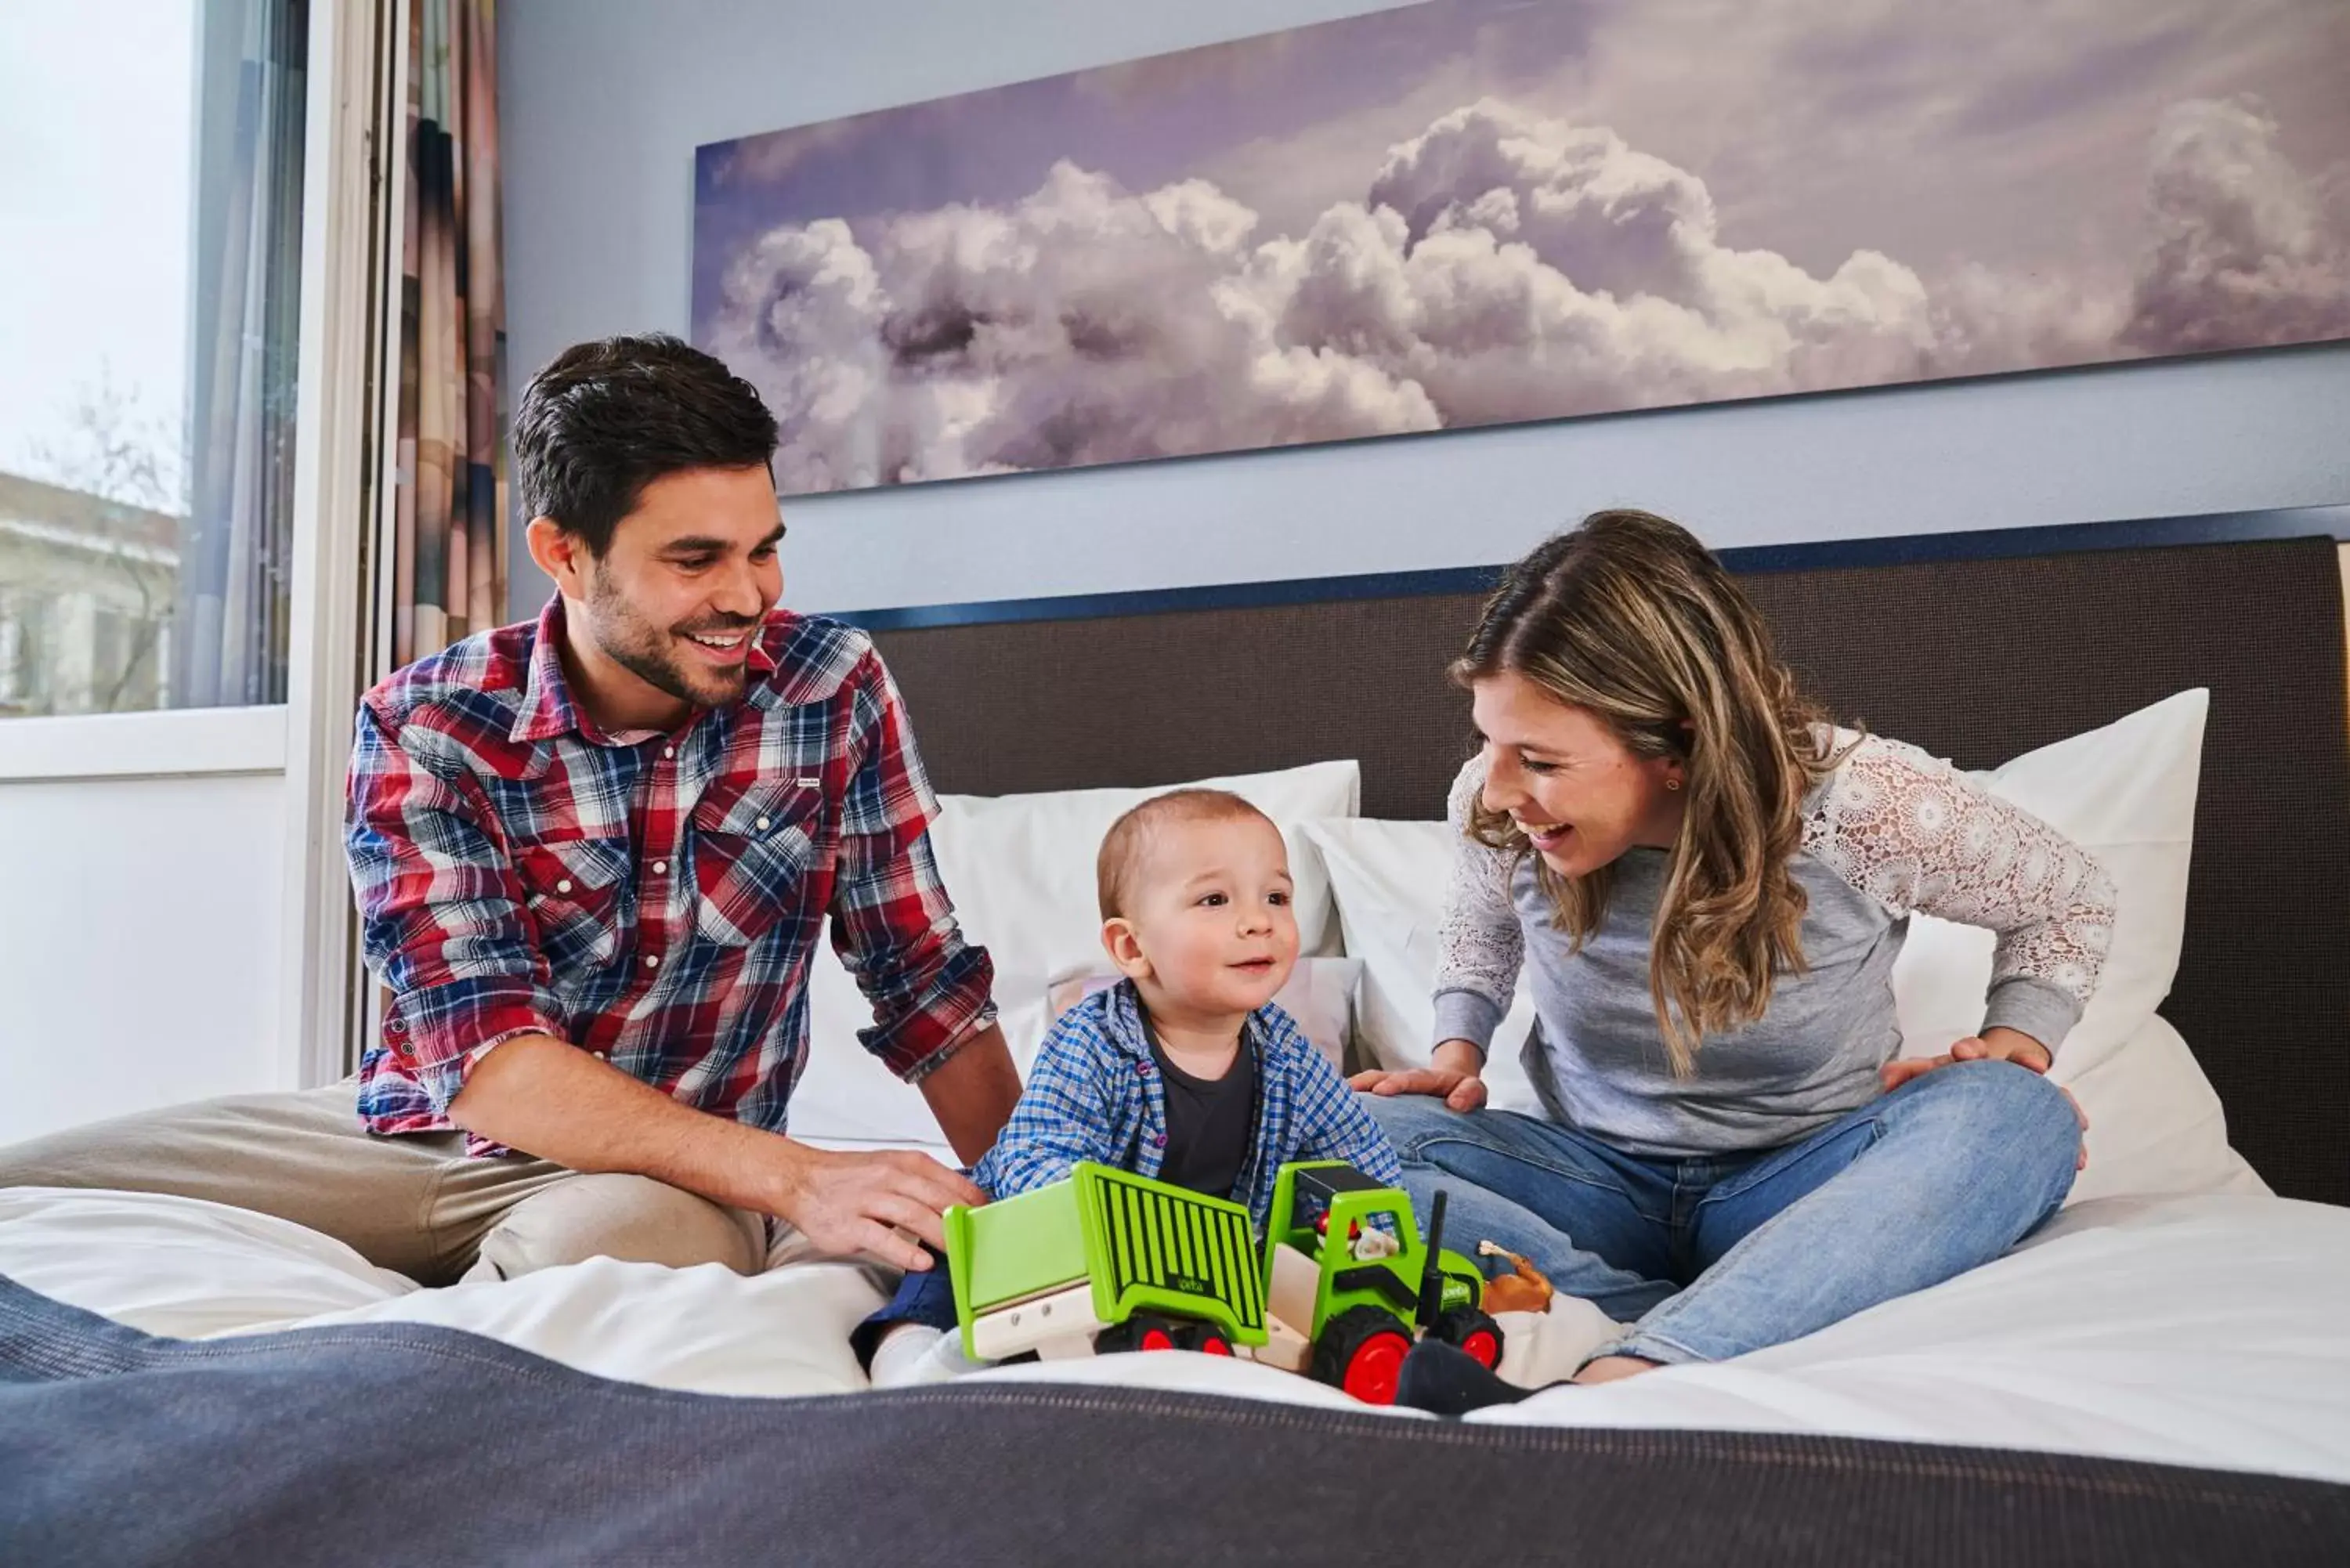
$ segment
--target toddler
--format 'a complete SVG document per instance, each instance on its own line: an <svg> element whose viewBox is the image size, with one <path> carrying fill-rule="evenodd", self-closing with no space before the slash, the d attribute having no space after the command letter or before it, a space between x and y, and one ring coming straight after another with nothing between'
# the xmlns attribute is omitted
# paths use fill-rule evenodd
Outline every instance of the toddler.
<svg viewBox="0 0 2350 1568"><path fill-rule="evenodd" d="M1298 952L1284 842L1274 825L1249 803L1222 791L1185 789L1148 799L1113 824L1097 857L1102 944L1124 979L1063 1014L1042 1046L1022 1099L971 1179L993 1198L1005 1198L1065 1179L1078 1161L1096 1161L1245 1205L1260 1228L1265 1222L1280 1166L1297 1159L1340 1159L1383 1184L1401 1182L1395 1151L1336 1071L1272 999L1288 979ZM962 1369L951 1286L942 1260L934 1269L907 1274L895 1300L858 1328L857 1342L878 1386L929 1380Z"/></svg>

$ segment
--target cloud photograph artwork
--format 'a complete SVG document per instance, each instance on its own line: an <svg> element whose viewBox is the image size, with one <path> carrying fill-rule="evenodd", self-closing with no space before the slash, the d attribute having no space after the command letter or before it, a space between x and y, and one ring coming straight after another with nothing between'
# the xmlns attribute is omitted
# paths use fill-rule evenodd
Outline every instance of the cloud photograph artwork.
<svg viewBox="0 0 2350 1568"><path fill-rule="evenodd" d="M777 481L789 495L2350 337L2350 5L2310 0L1433 0L1335 22L701 147L696 160L692 336L759 387L785 427Z"/></svg>

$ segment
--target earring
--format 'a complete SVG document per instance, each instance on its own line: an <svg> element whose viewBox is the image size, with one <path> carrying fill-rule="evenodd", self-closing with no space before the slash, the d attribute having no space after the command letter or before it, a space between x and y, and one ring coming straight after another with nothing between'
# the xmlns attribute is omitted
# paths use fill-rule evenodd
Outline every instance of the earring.
<svg viewBox="0 0 2350 1568"><path fill-rule="evenodd" d="M1665 787L1669 791L1679 791L1681 787L1681 781L1676 778L1669 778L1665 781Z"/></svg>

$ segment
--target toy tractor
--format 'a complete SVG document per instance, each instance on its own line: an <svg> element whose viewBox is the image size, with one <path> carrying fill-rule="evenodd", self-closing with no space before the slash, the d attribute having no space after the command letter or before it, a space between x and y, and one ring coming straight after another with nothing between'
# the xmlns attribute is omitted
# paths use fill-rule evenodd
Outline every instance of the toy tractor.
<svg viewBox="0 0 2350 1568"><path fill-rule="evenodd" d="M1339 1162L1302 1162L1284 1167L1277 1179L1265 1243L1269 1308L1274 1330L1259 1359L1305 1371L1372 1404L1392 1403L1399 1372L1414 1339L1425 1334L1454 1344L1490 1369L1500 1362L1503 1331L1479 1306L1484 1279L1469 1259L1441 1248L1447 1195L1440 1190L1432 1199L1429 1234L1422 1243L1409 1197ZM1288 1346L1279 1329L1293 1328L1301 1344Z"/></svg>
<svg viewBox="0 0 2350 1568"><path fill-rule="evenodd" d="M1477 1306L1482 1276L1464 1257L1440 1250L1444 1195L1438 1194L1423 1244L1408 1196L1337 1162L1301 1162L1283 1168L1261 1251L1243 1206L1088 1161L1062 1181L977 1209L950 1208L943 1218L964 1354L991 1362L1030 1352L1050 1358L1112 1351L1183 1348L1249 1357L1316 1376L1371 1403L1392 1403L1400 1363L1416 1335L1433 1333L1492 1366L1500 1359L1501 1330Z"/></svg>

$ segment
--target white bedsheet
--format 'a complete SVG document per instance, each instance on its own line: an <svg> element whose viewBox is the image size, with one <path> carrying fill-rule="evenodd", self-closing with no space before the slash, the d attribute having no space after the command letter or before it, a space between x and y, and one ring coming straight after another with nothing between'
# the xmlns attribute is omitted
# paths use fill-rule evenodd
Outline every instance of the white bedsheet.
<svg viewBox="0 0 2350 1568"><path fill-rule="evenodd" d="M2076 1206L2016 1254L1946 1285L1881 1307L1807 1339L1722 1365L1668 1370L1613 1387L1556 1389L1476 1419L1566 1426L1745 1428L2048 1449L2350 1481L2350 1211L2262 1196L2101 1200ZM845 1344L848 1328L881 1299L878 1276L850 1262L795 1262L747 1280L715 1266L680 1272L600 1260L508 1282L422 1291L302 1227L198 1202L148 1195L0 1189L0 1272L42 1293L155 1334L191 1337L317 1324L426 1323L473 1331L602 1376L719 1394L779 1396L856 1391L865 1383ZM1268 1368L1198 1355L1161 1354L996 1369L987 1379L1116 1383L1359 1408L1336 1391ZM1521 1342L1512 1359L1565 1357L1590 1326L1567 1310L1551 1344Z"/></svg>

